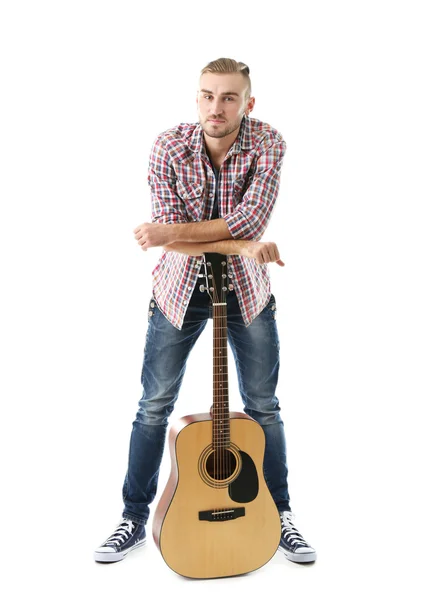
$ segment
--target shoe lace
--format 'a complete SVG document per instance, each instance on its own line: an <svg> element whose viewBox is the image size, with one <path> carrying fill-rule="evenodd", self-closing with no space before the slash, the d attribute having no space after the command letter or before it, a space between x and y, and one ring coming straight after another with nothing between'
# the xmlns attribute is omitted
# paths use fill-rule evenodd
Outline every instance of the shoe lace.
<svg viewBox="0 0 421 600"><path fill-rule="evenodd" d="M308 546L307 542L305 541L303 537L298 531L296 527L293 522L295 515L290 512L281 512L282 535L288 544L294 545Z"/></svg>
<svg viewBox="0 0 421 600"><path fill-rule="evenodd" d="M123 519L119 524L113 534L105 541L103 545L116 545L118 546L127 541L131 534L133 530L135 525L133 521L127 519Z"/></svg>

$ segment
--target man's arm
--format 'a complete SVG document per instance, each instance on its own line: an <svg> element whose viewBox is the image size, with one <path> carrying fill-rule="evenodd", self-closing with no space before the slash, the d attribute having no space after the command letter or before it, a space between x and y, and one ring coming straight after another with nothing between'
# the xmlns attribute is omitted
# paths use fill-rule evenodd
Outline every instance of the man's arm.
<svg viewBox="0 0 421 600"><path fill-rule="evenodd" d="M151 198L151 215L153 227L168 227L178 223L188 223L188 220L184 204L176 192L175 186L177 178L171 163L166 146L165 136L161 133L155 140L152 147L149 158L148 173L148 183L150 188Z"/></svg>
<svg viewBox="0 0 421 600"><path fill-rule="evenodd" d="M262 143L261 153L257 161L256 167L251 184L243 196L241 202L236 206L234 211L224 216L229 232L234 239L253 240L260 240L268 225L278 195L280 183L280 173L284 155L286 150L286 144L279 133L270 133Z"/></svg>
<svg viewBox="0 0 421 600"><path fill-rule="evenodd" d="M144 250L150 247L161 246L175 242L203 242L229 239L233 239L224 219L190 223L187 217L184 204L177 193L175 185L177 180L166 146L165 138L161 133L155 140L150 153L148 171L148 183L150 187L152 204L152 223L145 223L137 227L134 231L137 240Z"/></svg>
<svg viewBox="0 0 421 600"><path fill-rule="evenodd" d="M285 266L280 257L278 249L275 243L271 242L257 242L245 240L222 240L213 242L176 242L163 247L164 251L173 251L193 256L199 256L206 252L214 252L226 255L240 255L255 259L258 264L262 264L270 262L275 262L281 266Z"/></svg>
<svg viewBox="0 0 421 600"><path fill-rule="evenodd" d="M224 218L219 219L189 223L179 223L166 225L162 225L155 223L145 223L139 226L134 230L135 236L144 251L151 247L162 246L174 243L210 242L233 239Z"/></svg>

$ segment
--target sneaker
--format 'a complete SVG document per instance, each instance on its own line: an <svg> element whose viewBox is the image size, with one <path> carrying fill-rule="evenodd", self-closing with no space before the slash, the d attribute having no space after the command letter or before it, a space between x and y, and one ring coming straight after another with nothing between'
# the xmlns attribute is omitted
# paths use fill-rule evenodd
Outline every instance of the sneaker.
<svg viewBox="0 0 421 600"><path fill-rule="evenodd" d="M302 563L307 562L312 562L316 560L316 551L306 542L293 523L295 516L291 511L283 511L280 513L281 521L281 538L278 550L282 552L290 561Z"/></svg>
<svg viewBox="0 0 421 600"><path fill-rule="evenodd" d="M95 562L114 562L122 560L130 551L144 545L146 541L146 534L144 524L138 524L126 518L123 518L113 533L94 553Z"/></svg>

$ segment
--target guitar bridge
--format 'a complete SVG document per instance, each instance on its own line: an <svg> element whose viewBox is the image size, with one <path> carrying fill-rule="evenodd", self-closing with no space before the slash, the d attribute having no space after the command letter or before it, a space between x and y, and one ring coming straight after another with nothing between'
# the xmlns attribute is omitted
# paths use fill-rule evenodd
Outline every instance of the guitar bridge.
<svg viewBox="0 0 421 600"><path fill-rule="evenodd" d="M232 520L241 517L245 516L245 509L243 506L238 508L234 508L220 509L205 511L199 511L199 520L203 521L218 522Z"/></svg>

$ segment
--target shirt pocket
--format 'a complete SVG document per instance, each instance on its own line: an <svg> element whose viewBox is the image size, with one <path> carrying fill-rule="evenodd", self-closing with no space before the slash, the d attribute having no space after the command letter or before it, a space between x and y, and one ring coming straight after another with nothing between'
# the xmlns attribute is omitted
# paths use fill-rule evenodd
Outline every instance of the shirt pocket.
<svg viewBox="0 0 421 600"><path fill-rule="evenodd" d="M186 182L177 179L176 185L177 193L184 203L188 217L194 221L201 220L203 215L204 205L203 198L204 188L203 184Z"/></svg>

